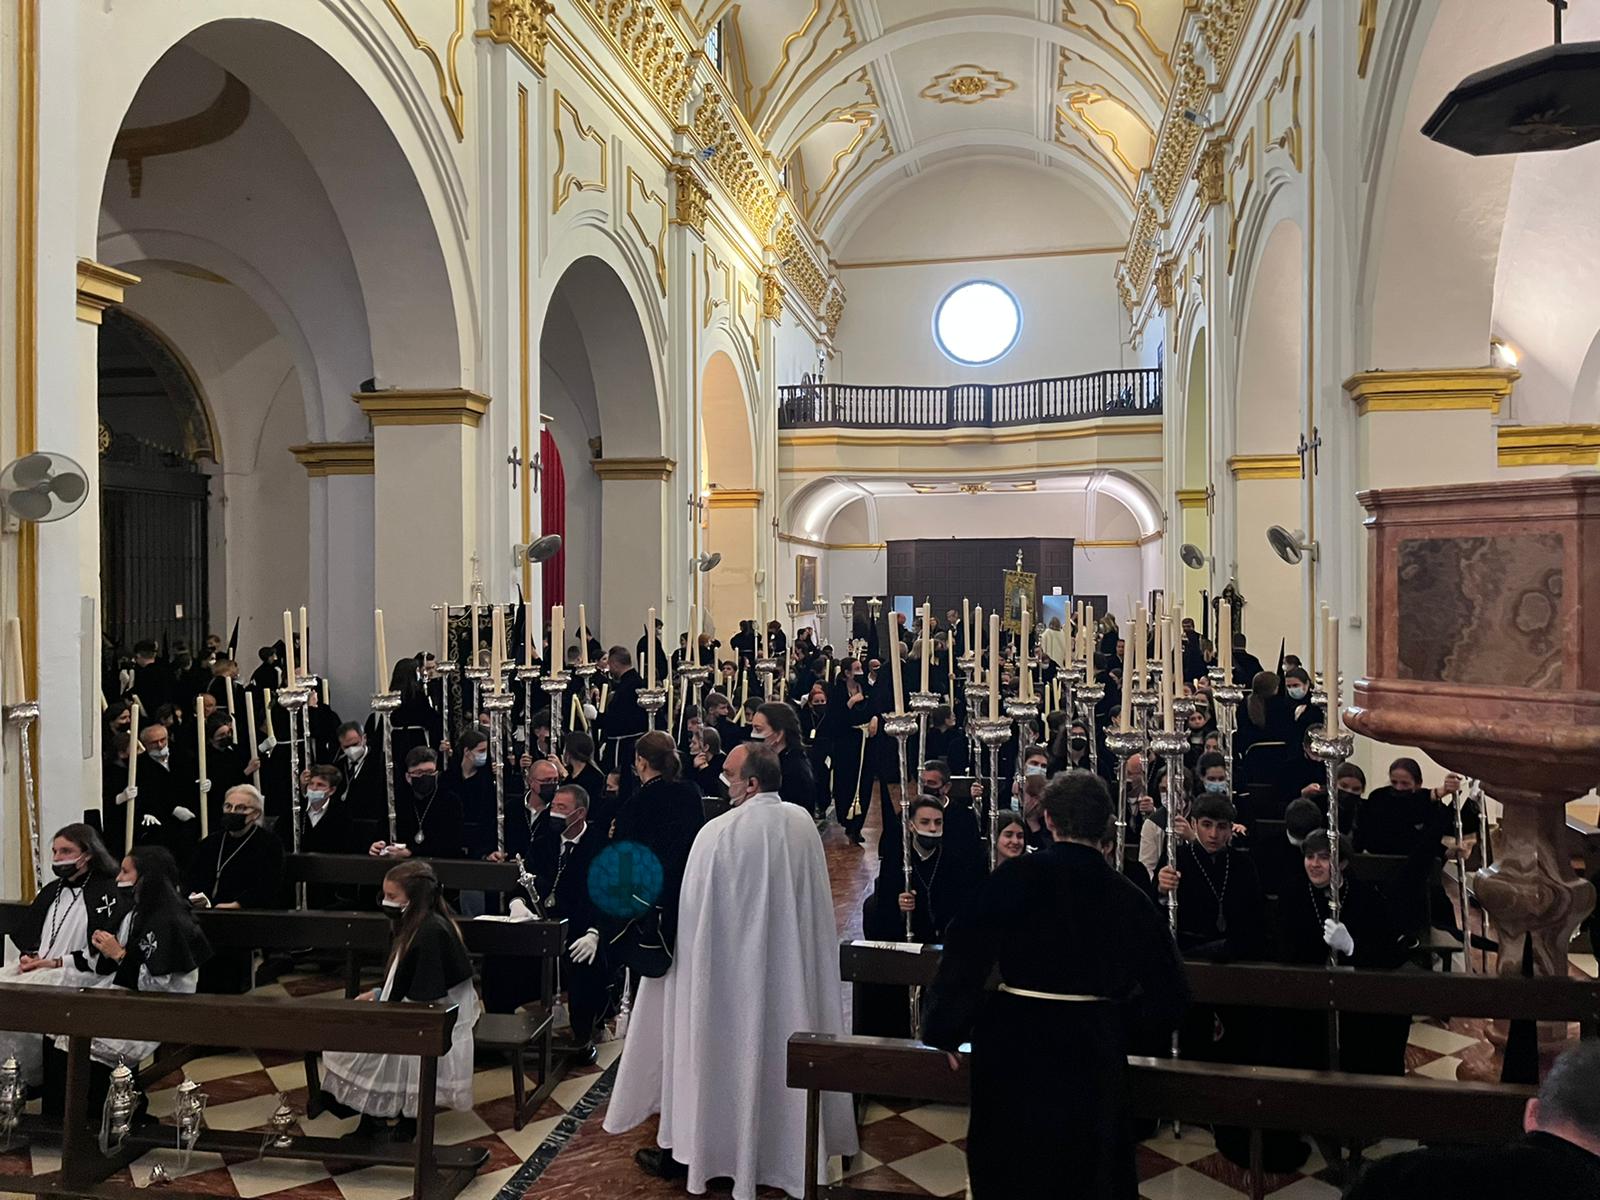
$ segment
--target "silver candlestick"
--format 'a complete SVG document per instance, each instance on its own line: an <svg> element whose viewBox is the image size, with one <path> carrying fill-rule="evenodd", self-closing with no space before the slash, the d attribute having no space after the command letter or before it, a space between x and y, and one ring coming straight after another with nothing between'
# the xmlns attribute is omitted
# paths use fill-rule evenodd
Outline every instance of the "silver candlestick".
<svg viewBox="0 0 1600 1200"><path fill-rule="evenodd" d="M1081 717L1087 727L1090 769L1095 775L1099 775L1098 754L1098 734L1097 729L1098 707L1105 697L1106 689L1104 684L1092 679L1076 688L1076 698L1080 707Z"/></svg>
<svg viewBox="0 0 1600 1200"><path fill-rule="evenodd" d="M490 714L490 756L493 767L496 811L495 815L497 851L503 858L505 853L505 804L504 745L509 714L515 703L514 695L508 690L498 690L486 694L482 700L482 707Z"/></svg>
<svg viewBox="0 0 1600 1200"><path fill-rule="evenodd" d="M489 678L490 673L488 668L474 665L463 668L461 673L464 680L462 691L465 697L467 683L471 684L471 696L472 704L470 712L466 714L465 724L469 726L476 725L478 715L483 707L484 684Z"/></svg>
<svg viewBox="0 0 1600 1200"><path fill-rule="evenodd" d="M276 703L285 710L289 718L290 779L292 851L297 854L301 852L303 791L300 776L301 727L308 698L307 688L296 686L279 690L275 696ZM296 884L296 900L298 909L306 908L306 884L302 881Z"/></svg>
<svg viewBox="0 0 1600 1200"><path fill-rule="evenodd" d="M932 692L920 691L909 694L907 698L908 708L918 719L918 753L920 758L924 760L928 759L928 715L942 704L944 698Z"/></svg>
<svg viewBox="0 0 1600 1200"><path fill-rule="evenodd" d="M1215 666L1208 673L1212 685L1211 690L1221 749L1225 762L1230 796L1234 790L1234 764L1233 741L1237 726L1238 706L1245 698L1245 689L1234 685L1225 669Z"/></svg>
<svg viewBox="0 0 1600 1200"><path fill-rule="evenodd" d="M559 754L562 726L562 700L570 684L571 674L565 671L557 671L543 676L540 685L546 694L550 717L550 748L552 753ZM529 735L529 745L533 747L533 731L530 726Z"/></svg>
<svg viewBox="0 0 1600 1200"><path fill-rule="evenodd" d="M23 810L27 844L32 854L35 887L39 886L45 877L41 836L42 820L34 778L31 748L31 727L40 715L39 703L34 700L23 700L4 708L5 724L17 730L23 789ZM130 737L137 739L138 730L133 730Z"/></svg>
<svg viewBox="0 0 1600 1200"><path fill-rule="evenodd" d="M769 701L773 699L772 690L773 679L781 673L782 667L778 660L769 656L765 656L754 660L753 669L762 680L761 690L764 700Z"/></svg>
<svg viewBox="0 0 1600 1200"><path fill-rule="evenodd" d="M457 664L450 661L436 661L435 670L440 679L441 693L441 706L440 721L443 740L451 740L459 723L460 687L452 688L452 681L460 671Z"/></svg>
<svg viewBox="0 0 1600 1200"><path fill-rule="evenodd" d="M1129 808L1127 763L1134 755L1140 753L1144 745L1144 734L1138 730L1131 727L1125 730L1121 729L1109 731L1106 736L1107 748L1118 760L1118 794L1116 825L1115 867L1120 872L1125 871L1125 855Z"/></svg>
<svg viewBox="0 0 1600 1200"><path fill-rule="evenodd" d="M1332 920L1339 923L1341 917L1340 891L1342 884L1342 868L1340 857L1339 791L1337 787L1337 772L1353 751L1355 738L1348 733L1329 734L1325 726L1316 726L1307 732L1306 744L1312 755L1324 764L1326 773L1326 785L1328 800L1328 832L1330 847L1329 913ZM1330 947L1329 960L1332 966L1336 955Z"/></svg>
<svg viewBox="0 0 1600 1200"><path fill-rule="evenodd" d="M640 708L647 712L647 730L653 731L655 727L656 714L666 703L666 689L662 685L651 688L642 688L637 691L636 700Z"/></svg>
<svg viewBox="0 0 1600 1200"><path fill-rule="evenodd" d="M397 820L394 783L395 777L393 752L392 717L402 701L399 692L375 693L371 699L372 709L379 719L386 788L386 811L388 823L388 843L397 843Z"/></svg>
<svg viewBox="0 0 1600 1200"><path fill-rule="evenodd" d="M530 665L521 665L516 672L516 681L521 685L523 698L523 722L525 738L525 744L531 744L533 731L531 722L534 713L533 696L535 685L542 676L541 668Z"/></svg>
<svg viewBox="0 0 1600 1200"><path fill-rule="evenodd" d="M1023 756L1028 744L1024 740L1024 731L1030 721L1037 719L1041 708L1036 700L1028 699L1012 698L1003 700L1002 705L1006 718L1015 723L1017 752L1015 758L1013 778L1013 791L1020 795L1019 782L1023 775Z"/></svg>
<svg viewBox="0 0 1600 1200"><path fill-rule="evenodd" d="M998 760L1000 747L1011 737L1012 723L1010 718L1002 716L990 716L972 719L971 723L975 737L988 750L988 780L986 813L989 845L989 859L991 871L998 863Z"/></svg>
<svg viewBox="0 0 1600 1200"><path fill-rule="evenodd" d="M1187 816L1181 781L1183 759L1188 747L1187 736L1176 731L1159 730L1150 735L1149 744L1152 751L1167 761L1164 782L1167 804L1166 857L1168 866L1176 873L1178 869L1179 834L1177 828L1178 818ZM1175 887L1167 896L1169 929L1176 944L1178 940L1178 892ZM1175 1030L1172 1035L1171 1054L1175 1059L1179 1053L1179 1032Z"/></svg>
<svg viewBox="0 0 1600 1200"><path fill-rule="evenodd" d="M896 740L901 790L900 794L903 882L903 892L913 892L912 873L913 834L911 829L910 802L910 789L907 745L910 735L917 729L917 718L911 714L900 713L884 715L881 724L883 731ZM920 1028L920 997L918 988L912 987L908 993L912 1037L918 1036ZM912 912L904 912L905 939L908 943L914 941Z"/></svg>

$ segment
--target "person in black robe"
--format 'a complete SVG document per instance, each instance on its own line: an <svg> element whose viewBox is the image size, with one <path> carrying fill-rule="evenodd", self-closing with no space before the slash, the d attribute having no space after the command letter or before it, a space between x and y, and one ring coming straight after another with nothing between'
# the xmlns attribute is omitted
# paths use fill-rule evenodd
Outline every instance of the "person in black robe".
<svg viewBox="0 0 1600 1200"><path fill-rule="evenodd" d="M251 676L250 687L258 692L269 689L275 691L283 686L282 659L276 646L263 646L257 651L260 663Z"/></svg>
<svg viewBox="0 0 1600 1200"><path fill-rule="evenodd" d="M689 752L689 762L684 773L686 778L695 784L706 799L707 819L726 811L727 794L726 787L721 781L727 757L722 751L719 737L715 729L700 728L692 737Z"/></svg>
<svg viewBox="0 0 1600 1200"><path fill-rule="evenodd" d="M661 635L665 623L657 617L650 642L655 658L655 675L658 685L670 679L671 664L662 644ZM647 640L642 633L635 647L635 660L641 664L645 662Z"/></svg>
<svg viewBox="0 0 1600 1200"><path fill-rule="evenodd" d="M650 727L648 715L638 704L637 693L644 688L644 679L634 667L632 657L624 647L614 645L608 654L606 665L611 677L611 689L608 703L599 723L603 737L602 766L608 771L616 771L626 780L632 776L635 742Z"/></svg>
<svg viewBox="0 0 1600 1200"><path fill-rule="evenodd" d="M183 874L183 889L193 907L229 910L275 908L283 902L284 844L261 825L264 807L260 793L251 785L239 784L226 794L218 823L198 845ZM252 951L248 948L229 948L218 952L201 968L199 991L212 994L242 994L252 987Z"/></svg>
<svg viewBox="0 0 1600 1200"><path fill-rule="evenodd" d="M460 858L464 852L463 814L459 796L444 786L439 772L437 755L428 747L416 747L406 755L404 779L396 785L396 814L399 843L376 841L367 849L370 855L402 859L411 857Z"/></svg>
<svg viewBox="0 0 1600 1200"><path fill-rule="evenodd" d="M875 773L867 763L871 740L877 734L880 715L879 707L865 681L864 667L859 659L849 658L843 663L831 687L824 722L825 736L830 748L831 791L835 818L855 845L863 845L862 830L871 800Z"/></svg>
<svg viewBox="0 0 1600 1200"><path fill-rule="evenodd" d="M247 748L237 744L235 723L229 712L218 710L207 719L208 743L206 765L206 776L209 786L205 792L208 826L214 830L219 827L224 797L231 788L247 782L259 763Z"/></svg>
<svg viewBox="0 0 1600 1200"><path fill-rule="evenodd" d="M670 950L675 944L680 889L691 846L705 820L698 787L680 777L680 762L672 737L662 731L651 731L636 739L633 768L640 783L620 805L611 832L612 843L637 842L662 864L662 892L655 902L655 917L663 943ZM643 923L649 925L648 914Z"/></svg>
<svg viewBox="0 0 1600 1200"><path fill-rule="evenodd" d="M1259 659L1247 649L1246 637L1244 633L1235 631L1232 636L1232 681L1235 686L1250 688L1256 676L1263 672L1263 667Z"/></svg>
<svg viewBox="0 0 1600 1200"><path fill-rule="evenodd" d="M1545 1077L1537 1098L1529 1101L1523 1120L1524 1135L1508 1144L1470 1148L1435 1146L1394 1155L1369 1165L1346 1194L1346 1200L1430 1200L1450 1196L1525 1197L1541 1200L1591 1200L1600 1194L1600 1041L1589 1039L1576 1043L1558 1058Z"/></svg>
<svg viewBox="0 0 1600 1200"><path fill-rule="evenodd" d="M928 745L923 755L923 759L938 759L947 763L954 775L970 774L968 739L964 730L959 727L954 710L949 705L941 705L928 713Z"/></svg>
<svg viewBox="0 0 1600 1200"><path fill-rule="evenodd" d="M323 701L321 687L313 687L308 690L307 704L304 710L305 729L314 762L331 762L338 748L338 732L343 725L338 713Z"/></svg>
<svg viewBox="0 0 1600 1200"><path fill-rule="evenodd" d="M913 806L919 797L930 797L940 803L943 815L941 845L947 859L961 859L963 873L982 872L987 861L984 838L970 795L956 796L953 792L951 773L947 764L938 759L922 763L916 785L920 790L912 799ZM898 864L902 856L903 836L899 815L896 811L893 825L880 836L879 854L880 862Z"/></svg>
<svg viewBox="0 0 1600 1200"><path fill-rule="evenodd" d="M573 731L564 736L561 757L565 781L582 787L589 799L589 820L607 830L616 810L604 798L606 775L595 764L596 745L592 736L582 731Z"/></svg>
<svg viewBox="0 0 1600 1200"><path fill-rule="evenodd" d="M1189 1000L1183 970L1164 920L1146 895L1108 866L1099 849L1113 811L1104 781L1077 771L1051 781L1044 802L1054 841L1044 850L1004 864L984 883L973 906L950 923L937 976L924 997L921 1038L953 1055L971 1040L972 1100L967 1142L968 1174L974 1200L1056 1200L1070 1181L1071 1194L1101 1200L1133 1200L1138 1190L1132 1125L1126 1109L1126 1063L1132 1028L1171 1030ZM998 993L985 990L996 964L1003 984Z"/></svg>
<svg viewBox="0 0 1600 1200"><path fill-rule="evenodd" d="M375 748L369 745L362 727L354 722L346 722L337 730L338 754L336 761L343 779L342 801L351 825L351 844L355 852L364 852L373 841L388 838L388 798L381 744Z"/></svg>
<svg viewBox="0 0 1600 1200"><path fill-rule="evenodd" d="M158 645L152 640L143 640L135 644L133 652L134 672L132 695L137 696L143 713L154 714L163 705L174 702L177 696L176 679L169 663L158 657Z"/></svg>
<svg viewBox="0 0 1600 1200"><path fill-rule="evenodd" d="M498 847L495 828L496 800L494 773L489 761L489 737L479 729L471 729L461 735L455 761L444 774L443 788L456 794L460 798L463 821L463 835L467 858L481 859Z"/></svg>
<svg viewBox="0 0 1600 1200"><path fill-rule="evenodd" d="M798 717L793 706L783 701L774 701L760 705L752 722L751 736L754 740L761 741L777 754L782 774L781 799L800 807L813 818L825 820L825 811L821 810L818 794Z"/></svg>
<svg viewBox="0 0 1600 1200"><path fill-rule="evenodd" d="M169 731L160 723L150 723L140 731L140 753L136 768L135 785L138 793L132 798L135 808L134 845L163 845L172 851L175 858L186 858L198 838L198 817L193 807L197 802L198 789L194 781L181 779L172 758ZM125 822L125 811L119 807L114 821Z"/></svg>

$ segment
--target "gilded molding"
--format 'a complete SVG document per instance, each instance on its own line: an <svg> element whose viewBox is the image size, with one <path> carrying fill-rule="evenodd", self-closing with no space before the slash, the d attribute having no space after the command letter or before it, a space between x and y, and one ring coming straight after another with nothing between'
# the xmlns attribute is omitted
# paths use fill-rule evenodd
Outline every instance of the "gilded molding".
<svg viewBox="0 0 1600 1200"><path fill-rule="evenodd" d="M823 316L826 329L830 336L836 334L845 308L846 298L843 287L836 282L826 304Z"/></svg>
<svg viewBox="0 0 1600 1200"><path fill-rule="evenodd" d="M13 115L15 120L14 167L14 301L10 316L13 322L14 454L25 455L37 449L38 378L37 361L39 146L39 69L38 0L21 0L8 8L16 14L15 35L11 43L16 56ZM21 629L24 680L39 680L38 523L23 521L16 535L16 613ZM36 887L37 872L23 806L18 805L15 832L19 853L22 898L31 899ZM39 781L39 739L30 740L34 778Z"/></svg>
<svg viewBox="0 0 1600 1200"><path fill-rule="evenodd" d="M1297 453L1282 454L1265 454L1237 455L1228 459L1228 466L1235 480L1266 480L1301 479L1303 475L1302 459Z"/></svg>
<svg viewBox="0 0 1600 1200"><path fill-rule="evenodd" d="M122 129L115 138L111 159L126 161L131 196L138 199L141 194L145 159L197 149L223 140L239 129L247 118L251 108L251 94L247 87L231 73L226 73L221 91L207 107L191 115L155 125Z"/></svg>
<svg viewBox="0 0 1600 1200"><path fill-rule="evenodd" d="M997 71L972 63L963 63L937 75L917 93L920 97L941 104L973 105L988 100L999 98L1015 90L1017 84Z"/></svg>
<svg viewBox="0 0 1600 1200"><path fill-rule="evenodd" d="M510 46L521 55L531 68L541 75L545 74L545 51L550 35L549 20L555 8L551 0L489 0L488 28L477 31L476 36L498 44Z"/></svg>
<svg viewBox="0 0 1600 1200"><path fill-rule="evenodd" d="M455 0L455 24L446 46L443 56L428 42L418 35L396 0L386 0L387 5L413 47L427 57L434 69L440 96L459 141L465 141L465 92L460 80L457 59L458 48L466 33L466 0Z"/></svg>
<svg viewBox="0 0 1600 1200"><path fill-rule="evenodd" d="M1171 310L1176 306L1176 292L1174 278L1174 263L1170 260L1163 260L1156 268L1154 279L1157 303L1164 309Z"/></svg>
<svg viewBox="0 0 1600 1200"><path fill-rule="evenodd" d="M666 241L669 224L669 207L665 197L649 189L642 178L630 164L627 168L626 214L637 235L654 262L657 280L663 299L668 295ZM653 231L644 224L635 208L636 196L642 205L659 210L658 223ZM652 212L652 221L657 220Z"/></svg>
<svg viewBox="0 0 1600 1200"><path fill-rule="evenodd" d="M676 461L664 456L654 457L627 457L591 459L590 465L596 476L603 480L668 481L676 468Z"/></svg>
<svg viewBox="0 0 1600 1200"><path fill-rule="evenodd" d="M1206 509L1208 498L1208 488L1186 488L1175 491L1175 500L1179 509L1184 510Z"/></svg>
<svg viewBox="0 0 1600 1200"><path fill-rule="evenodd" d="M125 289L139 283L139 277L88 259L80 258L77 263L76 282L76 305L77 319L89 324L101 325L103 312L109 307L123 302Z"/></svg>
<svg viewBox="0 0 1600 1200"><path fill-rule="evenodd" d="M1302 85L1302 55L1300 34L1295 34L1277 76L1269 87L1262 103L1264 111L1265 149L1281 149L1288 152L1297 172L1304 168L1303 135L1300 112ZM1275 102L1281 98L1288 106L1282 120L1278 119Z"/></svg>
<svg viewBox="0 0 1600 1200"><path fill-rule="evenodd" d="M1220 82L1237 46L1250 0L1201 0L1197 21L1200 37L1216 69L1216 76Z"/></svg>
<svg viewBox="0 0 1600 1200"><path fill-rule="evenodd" d="M1357 406L1358 416L1374 412L1413 412L1483 410L1498 415L1503 401L1510 396L1520 372L1508 368L1479 367L1445 369L1383 370L1358 373L1345 381L1343 387Z"/></svg>
<svg viewBox="0 0 1600 1200"><path fill-rule="evenodd" d="M703 238L710 199L710 192L700 181L693 168L686 163L676 163L670 169L674 187L674 208L673 223L687 226Z"/></svg>
<svg viewBox="0 0 1600 1200"><path fill-rule="evenodd" d="M1551 466L1600 466L1600 424L1567 424L1562 425L1502 426L1497 429L1497 460L1500 467Z"/></svg>
<svg viewBox="0 0 1600 1200"><path fill-rule="evenodd" d="M611 41L622 60L668 116L677 121L693 83L695 48L686 41L665 0L658 4L653 0L579 0Z"/></svg>
<svg viewBox="0 0 1600 1200"><path fill-rule="evenodd" d="M740 130L728 114L721 93L708 89L694 113L691 128L704 147L713 151L707 167L728 193L756 236L765 242L770 232L778 210L778 193L769 180L757 154L740 135Z"/></svg>
<svg viewBox="0 0 1600 1200"><path fill-rule="evenodd" d="M552 215L557 214L573 193L588 190L603 191L608 187L609 150L604 137L595 126L586 126L581 115L571 100L557 89L554 93L552 108L552 128L556 146L556 162L552 183ZM596 177L584 180L574 171L568 170L568 144L562 128L562 113L569 114L574 135L578 140L595 146L598 151Z"/></svg>
<svg viewBox="0 0 1600 1200"><path fill-rule="evenodd" d="M1199 195L1202 211L1223 202L1225 195L1228 142L1220 138L1208 142L1201 152L1197 161L1195 176L1199 189Z"/></svg>
<svg viewBox="0 0 1600 1200"><path fill-rule="evenodd" d="M761 489L713 489L708 494L708 507L713 510L720 509L754 509L759 507L766 493Z"/></svg>
<svg viewBox="0 0 1600 1200"><path fill-rule="evenodd" d="M762 300L762 318L775 322L781 319L786 294L785 289L776 271L769 270L761 274Z"/></svg>
<svg viewBox="0 0 1600 1200"><path fill-rule="evenodd" d="M794 216L785 212L774 234L774 248L779 258L782 271L811 310L820 319L824 318L829 289L829 278L823 265L819 263L807 241L802 237Z"/></svg>
<svg viewBox="0 0 1600 1200"><path fill-rule="evenodd" d="M1118 286L1125 306L1130 314L1136 309L1150 281L1158 240L1158 224L1154 208L1147 198L1140 201L1124 257L1119 261Z"/></svg>
<svg viewBox="0 0 1600 1200"><path fill-rule="evenodd" d="M490 398L466 389L399 389L366 393L354 393L352 398L369 418L373 427L413 425L459 425L477 427L490 402Z"/></svg>
<svg viewBox="0 0 1600 1200"><path fill-rule="evenodd" d="M373 442L326 442L289 446L289 451L306 470L308 477L319 478L335 475L369 476L374 474L375 448Z"/></svg>
<svg viewBox="0 0 1600 1200"><path fill-rule="evenodd" d="M1358 49L1357 72L1358 78L1365 79L1369 71L1378 23L1378 0L1361 0L1357 21L1357 41Z"/></svg>
<svg viewBox="0 0 1600 1200"><path fill-rule="evenodd" d="M1195 59L1192 45L1183 44L1174 58L1175 77L1164 119L1158 133L1150 169L1156 196L1164 212L1170 211L1181 189L1190 176L1190 162L1201 135L1201 128L1182 115L1184 111L1204 112L1206 107L1207 85L1204 71Z"/></svg>

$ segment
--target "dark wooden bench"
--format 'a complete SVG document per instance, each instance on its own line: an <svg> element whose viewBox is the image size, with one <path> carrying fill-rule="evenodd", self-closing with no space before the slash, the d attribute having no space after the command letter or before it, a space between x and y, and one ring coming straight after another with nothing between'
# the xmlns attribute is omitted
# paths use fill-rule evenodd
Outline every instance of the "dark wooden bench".
<svg viewBox="0 0 1600 1200"><path fill-rule="evenodd" d="M387 872L404 860L370 855L346 855L303 853L286 855L284 861L284 881L288 884L322 884L326 885L380 887ZM443 889L455 891L474 891L507 894L519 892L518 869L515 863L493 863L469 859L427 858Z"/></svg>
<svg viewBox="0 0 1600 1200"><path fill-rule="evenodd" d="M1267 1130L1308 1131L1343 1138L1401 1137L1427 1141L1498 1142L1512 1139L1521 1132L1523 1110L1534 1089L1503 1085L1437 1081L1420 1077L1397 1078L1206 1063L1160 1058L1128 1058L1129 1103L1135 1116L1240 1126L1250 1131L1250 1195L1257 1200L1265 1193L1261 1135ZM787 1086L806 1091L806 1162L818 1161L821 1092L866 1093L900 1099L962 1105L970 1102L969 1060L963 1055L959 1071L952 1071L944 1052L906 1040L796 1033L788 1043ZM843 1185L823 1185L811 1174L806 1181L805 1200L835 1200L884 1196L890 1193ZM1048 1148L1033 1147L1031 1151L1048 1156Z"/></svg>
<svg viewBox="0 0 1600 1200"><path fill-rule="evenodd" d="M29 1034L61 1033L69 1039L65 1117L60 1124L29 1117L21 1127L29 1137L61 1144L60 1169L41 1175L8 1177L7 1188L37 1195L68 1195L126 1200L135 1194L133 1188L108 1179L152 1148L175 1145L176 1129L155 1123L136 1129L112 1156L102 1155L88 1114L91 1040L98 1035L153 1042L186 1041L196 1028L243 1030L248 1048L306 1053L323 1050L414 1055L422 1059L416 1141L412 1146L294 1135L286 1146L264 1145L261 1132L203 1130L195 1147L197 1152L408 1167L412 1168L414 1196L445 1200L457 1195L487 1161L488 1151L474 1146L435 1146L437 1059L449 1051L457 1010L452 1006L401 1003L359 1006L343 1001L292 1001L273 998L143 995L113 990L62 990L42 1005L38 987L0 984L0 1027Z"/></svg>

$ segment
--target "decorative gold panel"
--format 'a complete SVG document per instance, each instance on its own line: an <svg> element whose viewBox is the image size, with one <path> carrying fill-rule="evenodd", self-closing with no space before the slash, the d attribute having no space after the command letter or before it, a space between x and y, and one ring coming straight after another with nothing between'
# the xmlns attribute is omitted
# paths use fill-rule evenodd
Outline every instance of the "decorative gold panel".
<svg viewBox="0 0 1600 1200"><path fill-rule="evenodd" d="M1199 187L1199 198L1204 209L1223 201L1225 193L1227 142L1221 138L1208 143L1201 152L1197 162L1195 177Z"/></svg>
<svg viewBox="0 0 1600 1200"><path fill-rule="evenodd" d="M549 19L555 9L551 0L489 0L488 28L478 31L476 36L498 44L509 45L523 57L535 71L543 75L545 64L545 49L549 36Z"/></svg>
<svg viewBox="0 0 1600 1200"><path fill-rule="evenodd" d="M579 112L568 97L556 89L554 96L552 126L556 149L556 159L552 187L552 214L557 213L574 192L586 190L604 191L608 185L609 151L605 137L594 127L585 125ZM569 167L569 157L575 159L585 146L594 146L594 157L591 170L582 170L589 163L582 163ZM569 129L564 130L563 116Z"/></svg>
<svg viewBox="0 0 1600 1200"><path fill-rule="evenodd" d="M1358 16L1358 52L1357 73L1359 78L1366 78L1370 67L1370 61L1378 25L1378 0L1361 0Z"/></svg>
<svg viewBox="0 0 1600 1200"><path fill-rule="evenodd" d="M829 282L823 265L818 262L806 240L800 235L794 217L786 213L780 222L774 236L774 247L780 259L783 272L813 313L819 317L823 316Z"/></svg>
<svg viewBox="0 0 1600 1200"><path fill-rule="evenodd" d="M1147 199L1141 201L1135 219L1128 246L1120 265L1119 288L1126 308L1131 312L1135 309L1149 282L1158 241L1158 227L1155 211Z"/></svg>
<svg viewBox="0 0 1600 1200"><path fill-rule="evenodd" d="M708 189L701 183L692 167L685 163L677 163L670 168L674 184L675 206L673 222L687 226L704 238L710 195Z"/></svg>
<svg viewBox="0 0 1600 1200"><path fill-rule="evenodd" d="M797 86L801 86L858 41L845 0L813 0L810 11L798 29L788 35L781 44L778 59L769 78L761 87L744 95L744 110L764 132L770 131L771 118L781 108Z"/></svg>
<svg viewBox="0 0 1600 1200"><path fill-rule="evenodd" d="M1302 133L1300 111L1302 75L1301 37L1296 33L1286 54L1277 76L1269 88L1263 100L1264 125L1267 150L1280 149L1288 152L1297 172L1303 169Z"/></svg>
<svg viewBox="0 0 1600 1200"><path fill-rule="evenodd" d="M1169 260L1160 263L1156 268L1154 278L1157 302L1163 309L1170 310L1174 308L1176 299L1173 263Z"/></svg>
<svg viewBox="0 0 1600 1200"><path fill-rule="evenodd" d="M758 369L761 363L760 338L761 297L742 280L737 280L737 299L735 310L736 323L749 339L753 361Z"/></svg>
<svg viewBox="0 0 1600 1200"><path fill-rule="evenodd" d="M1201 39L1216 68L1215 74L1219 82L1223 77L1239 40L1244 18L1253 0L1201 0L1198 23Z"/></svg>
<svg viewBox="0 0 1600 1200"><path fill-rule="evenodd" d="M665 240L669 222L668 204L664 196L650 190L641 176L630 165L627 170L626 205L627 217L644 247L652 257L662 297L667 297L667 262L665 252ZM649 219L648 225L641 218L641 213Z"/></svg>
<svg viewBox="0 0 1600 1200"><path fill-rule="evenodd" d="M762 300L762 317L775 322L781 319L786 293L776 271L766 271L761 274Z"/></svg>
<svg viewBox="0 0 1600 1200"><path fill-rule="evenodd" d="M418 35L397 0L386 0L387 5L413 47L425 54L434 69L440 96L459 141L465 137L465 106L464 89L460 80L457 61L457 50L466 33L466 0L455 0L455 23L442 56L432 44ZM431 5L438 6L439 0L427 0Z"/></svg>
<svg viewBox="0 0 1600 1200"><path fill-rule="evenodd" d="M824 315L825 326L830 336L836 334L845 308L846 300L844 289L836 282L826 304Z"/></svg>
<svg viewBox="0 0 1600 1200"><path fill-rule="evenodd" d="M702 326L707 328L711 325L718 307L723 306L732 309L735 277L734 267L718 256L709 244L705 247L702 259L705 297L703 303Z"/></svg>
<svg viewBox="0 0 1600 1200"><path fill-rule="evenodd" d="M693 81L692 59L693 47L683 40L683 34L664 0L659 4L651 0L578 0L588 11L640 83L674 121L678 120Z"/></svg>
<svg viewBox="0 0 1600 1200"><path fill-rule="evenodd" d="M777 213L778 194L761 163L724 108L724 100L719 92L708 90L694 113L692 129L703 145L712 152L707 165L750 224L753 233L764 241L768 236Z"/></svg>
<svg viewBox="0 0 1600 1200"><path fill-rule="evenodd" d="M1230 165L1227 182L1228 224L1228 274L1233 272L1238 248L1238 234L1245 211L1251 200L1256 174L1255 129L1251 128L1241 140L1237 154Z"/></svg>
<svg viewBox="0 0 1600 1200"><path fill-rule="evenodd" d="M952 103L970 105L1001 97L1015 90L1017 84L996 70L965 62L935 76L919 93L920 97L942 104Z"/></svg>
<svg viewBox="0 0 1600 1200"><path fill-rule="evenodd" d="M1204 72L1194 58L1193 48L1186 44L1179 48L1174 61L1175 78L1162 126L1158 134L1151 167L1155 193L1164 211L1169 210L1190 175L1189 164L1201 134L1200 127L1181 116L1184 110L1203 112L1206 106L1207 88Z"/></svg>

